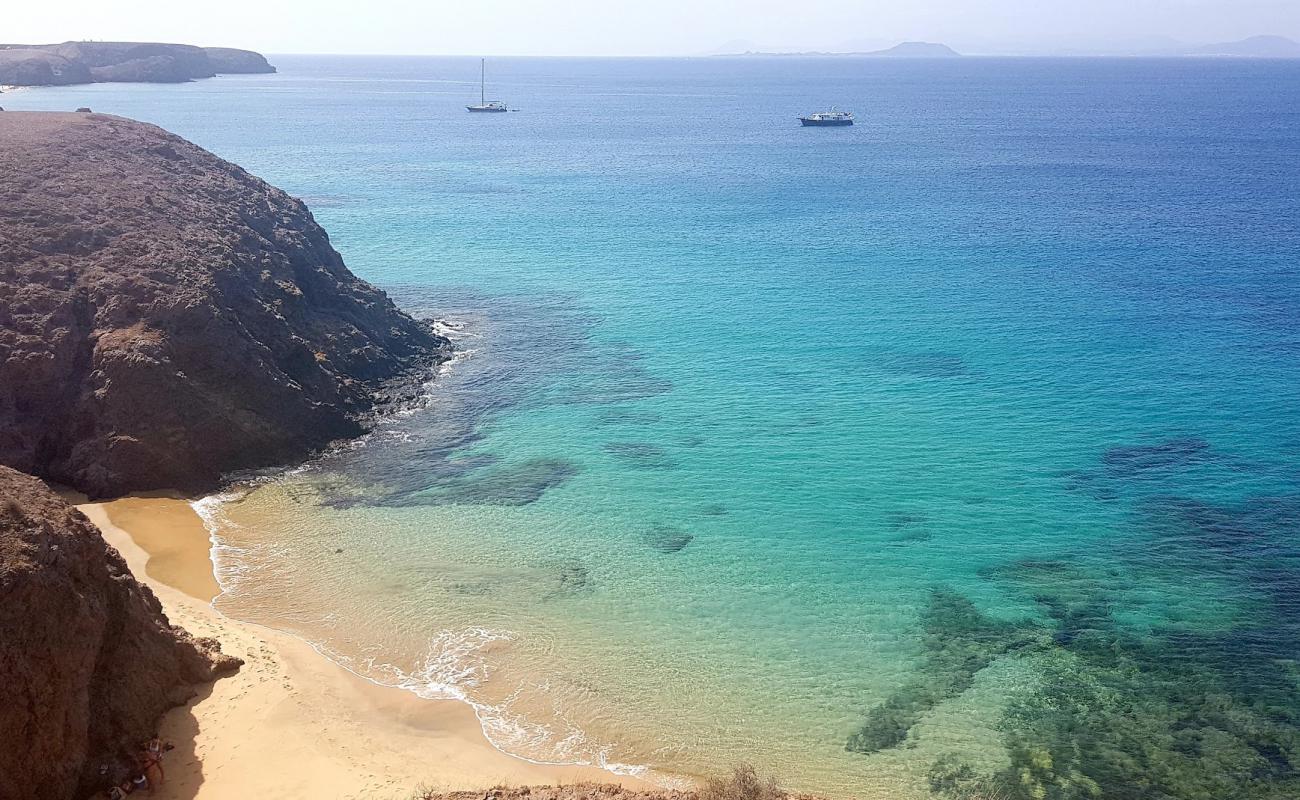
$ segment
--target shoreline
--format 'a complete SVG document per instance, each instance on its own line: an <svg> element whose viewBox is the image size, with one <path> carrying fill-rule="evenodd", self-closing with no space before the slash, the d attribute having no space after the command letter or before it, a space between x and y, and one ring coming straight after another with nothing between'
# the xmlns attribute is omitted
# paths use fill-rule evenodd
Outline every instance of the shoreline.
<svg viewBox="0 0 1300 800"><path fill-rule="evenodd" d="M500 785L602 783L652 791L663 787L594 766L539 764L505 753L489 742L471 705L454 699L425 699L399 687L383 686L347 670L295 635L225 617L210 604L220 592L212 569L210 531L188 501L172 493L155 492L95 504L74 497L77 507L99 528L106 541L123 555L135 576L157 594L170 620L196 636L217 638L226 653L245 659L242 670L203 689L191 702L165 714L159 734L177 747L165 763L166 781L154 796L166 800L231 797L296 798L306 796L353 796L405 798L422 788L443 791L485 789Z"/></svg>

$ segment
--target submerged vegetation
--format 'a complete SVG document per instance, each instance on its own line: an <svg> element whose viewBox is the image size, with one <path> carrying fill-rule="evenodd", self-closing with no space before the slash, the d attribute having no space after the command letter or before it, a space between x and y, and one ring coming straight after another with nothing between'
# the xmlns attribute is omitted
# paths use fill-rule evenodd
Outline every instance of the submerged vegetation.
<svg viewBox="0 0 1300 800"><path fill-rule="evenodd" d="M1012 622L982 614L970 600L948 589L936 589L921 616L923 659L915 677L873 710L847 743L848 750L869 753L904 744L927 711L972 687L977 673L1003 657L1014 656L1034 671L1035 679L1012 692L999 721L1006 766L972 766L953 753L936 759L927 772L931 794L947 800L1278 800L1300 798L1300 496L1257 496L1231 505L1152 493L1133 498L1131 539L1118 539L1104 554L1018 561L982 574L1037 605L1038 618ZM1186 437L1153 444L1109 448L1102 456L1100 471L1072 473L1072 488L1091 488L1111 499L1150 489L1155 478L1225 458L1199 437ZM1152 596L1146 582L1151 576L1188 590L1154 612L1125 599ZM1190 600L1215 607L1213 623L1196 625L1183 618Z"/></svg>
<svg viewBox="0 0 1300 800"><path fill-rule="evenodd" d="M1246 599L1239 623L1216 632L1193 632L1173 624L1139 629L1120 622L1104 581L1062 561L1021 562L997 574L1032 594L1045 621L1005 622L981 614L969 600L948 590L936 590L923 616L925 658L915 679L869 713L866 723L847 741L850 751L872 752L901 744L926 711L971 687L976 673L1013 651L1035 667L1039 681L1011 698L999 723L1010 765L985 774L951 756L937 760L928 772L931 791L947 800L1087 800L1220 800L1227 798L1274 800L1300 797L1300 641L1295 620L1298 515L1295 504L1269 498L1226 508L1166 499L1156 514L1148 503L1140 512L1144 527L1164 548L1183 548L1201 569L1234 578Z"/></svg>
<svg viewBox="0 0 1300 800"><path fill-rule="evenodd" d="M977 673L987 667L999 656L1033 642L1035 633L1030 627L995 620L980 614L971 601L952 591L940 589L933 592L925 614L923 636L925 659L917 678L894 694L881 705L872 709L862 727L850 737L846 747L851 751L870 753L900 745L924 714L945 700L958 695L970 688Z"/></svg>

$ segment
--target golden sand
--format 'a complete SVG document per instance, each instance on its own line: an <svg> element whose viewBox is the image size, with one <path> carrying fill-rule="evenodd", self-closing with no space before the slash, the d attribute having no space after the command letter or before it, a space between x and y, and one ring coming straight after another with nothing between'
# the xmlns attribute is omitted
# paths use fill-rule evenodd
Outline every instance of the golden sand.
<svg viewBox="0 0 1300 800"><path fill-rule="evenodd" d="M166 800L201 798L406 798L420 786L443 790L487 788L499 784L567 784L582 781L619 782L642 789L645 783L591 767L536 765L499 752L485 739L472 708L459 702L421 699L401 689L378 686L332 663L296 637L221 616L209 603L218 591L211 567L208 532L188 502L175 496L155 495L78 505L158 596L171 620L196 635L217 638L225 651L246 660L238 674L218 681L187 705L165 715L160 734L177 747L165 760L166 782L154 797Z"/></svg>

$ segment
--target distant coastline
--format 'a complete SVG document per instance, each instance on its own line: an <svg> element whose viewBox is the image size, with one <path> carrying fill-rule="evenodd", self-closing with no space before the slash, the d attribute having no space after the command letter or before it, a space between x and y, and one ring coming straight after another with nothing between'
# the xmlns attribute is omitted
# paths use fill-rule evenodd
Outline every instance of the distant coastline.
<svg viewBox="0 0 1300 800"><path fill-rule="evenodd" d="M816 51L785 52L749 51L741 53L723 53L718 55L722 57L771 56L822 56L900 58L954 58L963 55L944 44L914 41L901 43L893 47L881 50L852 52L838 52Z"/></svg>
<svg viewBox="0 0 1300 800"><path fill-rule="evenodd" d="M0 44L0 86L52 86L112 82L178 83L225 74L269 74L277 71L263 55L252 51L221 47L201 47L179 44L131 42L84 42L70 41L59 44L40 45Z"/></svg>
<svg viewBox="0 0 1300 800"><path fill-rule="evenodd" d="M715 57L729 58L748 57L826 57L849 58L906 58L915 59L952 58L964 56L1008 57L1078 57L1241 58L1300 59L1300 43L1283 36L1259 35L1236 41L1197 45L1169 40L1155 44L1105 49L1058 51L1037 50L1030 48L995 48L977 53L959 52L946 44L917 41L904 42L889 48L874 50L805 50L795 51L747 48L742 52L727 52L725 44L722 52L714 53Z"/></svg>

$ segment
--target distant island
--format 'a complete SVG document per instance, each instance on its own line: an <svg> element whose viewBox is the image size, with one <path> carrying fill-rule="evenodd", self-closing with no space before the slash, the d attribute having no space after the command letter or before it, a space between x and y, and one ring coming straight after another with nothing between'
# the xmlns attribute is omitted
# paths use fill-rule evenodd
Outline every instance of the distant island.
<svg viewBox="0 0 1300 800"><path fill-rule="evenodd" d="M1016 47L981 50L978 55L993 56L1086 57L1218 57L1255 58L1300 58L1300 43L1283 36L1271 35L1258 35L1235 41L1207 44L1190 44L1166 38L1112 46L1099 49L1053 50ZM785 56L826 57L941 58L951 58L963 55L945 44L916 41L904 42L888 49L864 50L854 48L852 42L841 45L841 49L818 51L788 51L757 47L748 42L732 40L714 52L719 57L766 57Z"/></svg>
<svg viewBox="0 0 1300 800"><path fill-rule="evenodd" d="M220 47L201 47L177 44L128 42L70 42L49 45L0 44L0 85L17 86L43 86L111 82L177 83L224 74L275 73L276 69L262 55L252 51Z"/></svg>
<svg viewBox="0 0 1300 800"><path fill-rule="evenodd" d="M1262 58L1300 58L1300 43L1283 36L1260 35L1251 37L1238 41L1206 45L1194 48L1186 55L1249 57Z"/></svg>
<svg viewBox="0 0 1300 800"><path fill-rule="evenodd" d="M915 41L901 43L888 49L860 52L831 52L815 51L793 52L750 52L720 54L727 57L738 56L843 56L866 57L907 58L949 58L958 57L962 55L944 44Z"/></svg>

